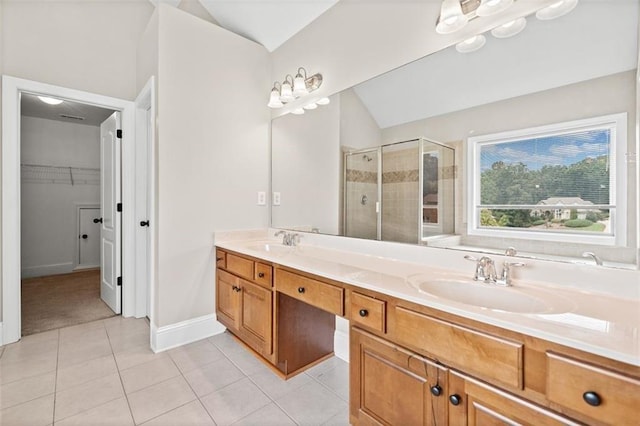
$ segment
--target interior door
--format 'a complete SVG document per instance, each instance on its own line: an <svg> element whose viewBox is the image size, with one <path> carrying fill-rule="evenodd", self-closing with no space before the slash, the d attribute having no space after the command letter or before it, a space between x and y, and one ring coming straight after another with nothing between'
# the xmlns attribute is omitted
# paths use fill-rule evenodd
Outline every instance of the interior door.
<svg viewBox="0 0 640 426"><path fill-rule="evenodd" d="M117 205L121 199L120 164L121 156L121 147L120 140L117 136L117 130L121 128L120 123L120 112L115 112L101 124L101 220L101 299L117 314L121 314L121 288L118 284L118 279L121 275L121 215L117 210Z"/></svg>
<svg viewBox="0 0 640 426"><path fill-rule="evenodd" d="M93 219L100 217L100 208L87 208L83 207L79 209L79 229L78 236L79 240L78 267L82 268L95 267L100 266L100 227L99 223L95 223Z"/></svg>

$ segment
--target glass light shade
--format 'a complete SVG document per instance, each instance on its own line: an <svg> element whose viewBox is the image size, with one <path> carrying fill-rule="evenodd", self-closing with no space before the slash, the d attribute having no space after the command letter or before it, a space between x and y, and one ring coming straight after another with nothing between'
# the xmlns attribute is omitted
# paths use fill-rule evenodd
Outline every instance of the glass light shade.
<svg viewBox="0 0 640 426"><path fill-rule="evenodd" d="M505 10L513 4L513 0L482 0L481 3L476 10L476 14L482 17L486 16L490 16L501 12Z"/></svg>
<svg viewBox="0 0 640 426"><path fill-rule="evenodd" d="M282 83L280 93L280 101L284 103L290 102L296 99L293 95L291 84L286 81Z"/></svg>
<svg viewBox="0 0 640 426"><path fill-rule="evenodd" d="M297 74L294 80L293 89L293 94L296 98L297 97L305 95L309 93L307 88L306 85L305 79L301 74Z"/></svg>
<svg viewBox="0 0 640 426"><path fill-rule="evenodd" d="M303 109L308 110L312 110L317 108L317 104L314 102L308 104L303 106Z"/></svg>
<svg viewBox="0 0 640 426"><path fill-rule="evenodd" d="M283 103L280 100L280 96L277 88L274 87L271 92L269 101L267 105L268 107L273 108L279 108L283 107Z"/></svg>
<svg viewBox="0 0 640 426"><path fill-rule="evenodd" d="M43 96L38 96L39 99L43 102L50 105L58 105L64 102L60 99Z"/></svg>
<svg viewBox="0 0 640 426"><path fill-rule="evenodd" d="M468 17L463 14L461 5L459 0L444 0L442 4L440 16L436 26L436 32L440 34L448 34L457 31L465 26L468 21Z"/></svg>
<svg viewBox="0 0 640 426"><path fill-rule="evenodd" d="M456 46L456 50L461 53L468 53L473 52L478 50L484 46L486 42L486 38L483 34L479 34L457 44Z"/></svg>
<svg viewBox="0 0 640 426"><path fill-rule="evenodd" d="M297 108L293 110L292 109L291 113L296 115L300 115L304 114L304 109L302 108Z"/></svg>
<svg viewBox="0 0 640 426"><path fill-rule="evenodd" d="M327 96L316 101L316 104L319 105L326 105L330 103L330 100Z"/></svg>
<svg viewBox="0 0 640 426"><path fill-rule="evenodd" d="M549 20L557 18L569 13L577 6L579 0L561 0L536 12L536 17L541 20Z"/></svg>
<svg viewBox="0 0 640 426"><path fill-rule="evenodd" d="M491 32L492 35L497 38L506 38L514 36L522 31L526 27L527 23L526 18L522 17L513 21L506 23L495 28Z"/></svg>

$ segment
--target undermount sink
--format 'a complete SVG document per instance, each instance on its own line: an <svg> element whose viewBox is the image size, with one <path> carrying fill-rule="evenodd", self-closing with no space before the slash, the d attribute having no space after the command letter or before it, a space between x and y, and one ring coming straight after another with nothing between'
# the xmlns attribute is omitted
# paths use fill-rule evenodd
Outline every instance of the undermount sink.
<svg viewBox="0 0 640 426"><path fill-rule="evenodd" d="M253 250L268 253L274 254L281 253L286 253L292 250L292 246L286 246L276 242L263 242L259 243L255 243L251 245L247 246L247 248Z"/></svg>
<svg viewBox="0 0 640 426"><path fill-rule="evenodd" d="M420 292L437 298L456 302L494 311L528 314L548 314L568 312L573 309L570 301L551 292L531 287L517 286L504 287L475 281L471 279L432 277L421 275L407 278L407 283Z"/></svg>

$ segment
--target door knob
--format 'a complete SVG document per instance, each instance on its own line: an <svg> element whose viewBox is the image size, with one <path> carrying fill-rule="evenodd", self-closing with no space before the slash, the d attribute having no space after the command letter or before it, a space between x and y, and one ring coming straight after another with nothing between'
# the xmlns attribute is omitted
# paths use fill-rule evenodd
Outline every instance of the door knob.
<svg viewBox="0 0 640 426"><path fill-rule="evenodd" d="M94 218L93 221L93 223L103 223L103 219L101 218Z"/></svg>
<svg viewBox="0 0 640 426"><path fill-rule="evenodd" d="M88 237L88 235L86 234L82 234L81 238L83 239L87 239Z"/></svg>
<svg viewBox="0 0 640 426"><path fill-rule="evenodd" d="M141 227L146 227L144 226L148 227L149 225L149 220L145 220L147 221L141 221L140 224Z"/></svg>

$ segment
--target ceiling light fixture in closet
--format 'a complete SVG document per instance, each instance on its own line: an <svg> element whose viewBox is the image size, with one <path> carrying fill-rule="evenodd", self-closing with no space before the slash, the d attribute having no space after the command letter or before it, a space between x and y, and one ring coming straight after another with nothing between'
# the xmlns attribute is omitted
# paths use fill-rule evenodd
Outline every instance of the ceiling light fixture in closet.
<svg viewBox="0 0 640 426"><path fill-rule="evenodd" d="M50 105L58 105L64 102L63 101L63 100L55 98L44 96L38 96L39 99L43 102Z"/></svg>

